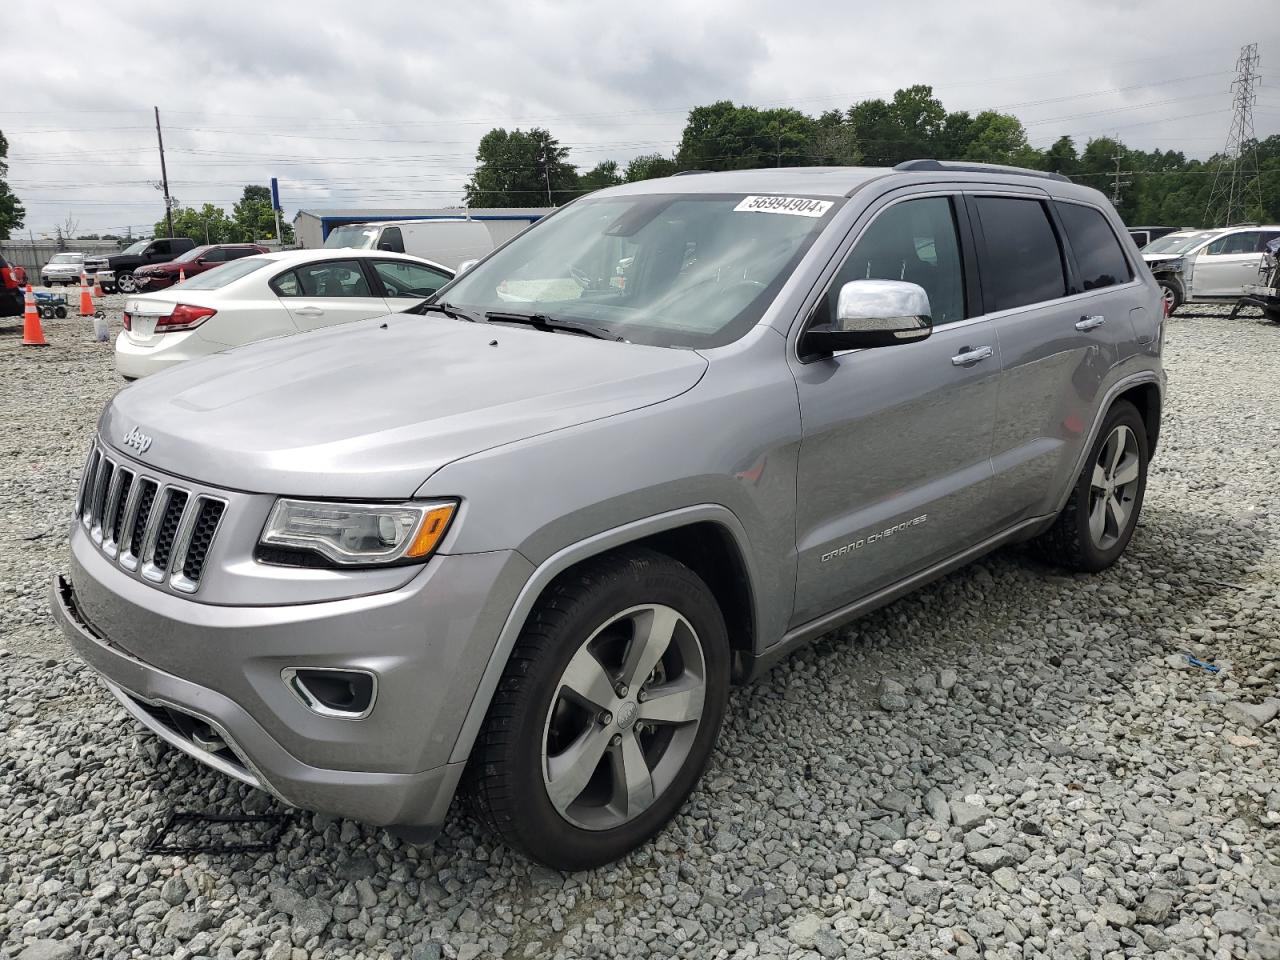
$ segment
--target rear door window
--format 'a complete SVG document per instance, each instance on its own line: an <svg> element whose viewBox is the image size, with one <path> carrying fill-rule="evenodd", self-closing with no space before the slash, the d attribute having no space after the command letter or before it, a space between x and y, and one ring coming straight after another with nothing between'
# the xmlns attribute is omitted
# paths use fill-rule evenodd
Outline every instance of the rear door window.
<svg viewBox="0 0 1280 960"><path fill-rule="evenodd" d="M1212 242L1206 249L1205 253L1209 256L1243 254L1257 252L1262 235L1260 231L1244 231L1223 236Z"/></svg>
<svg viewBox="0 0 1280 960"><path fill-rule="evenodd" d="M1060 246L1043 202L1034 198L980 196L972 199L978 214L985 242L980 264L986 309L989 313L1061 298L1066 292L1066 280Z"/></svg>
<svg viewBox="0 0 1280 960"><path fill-rule="evenodd" d="M289 297L333 298L338 297L368 297L372 296L360 262L355 260L332 260L305 265L275 278L271 285L278 296Z"/></svg>
<svg viewBox="0 0 1280 960"><path fill-rule="evenodd" d="M1058 202L1057 209L1078 268L1081 282L1085 290L1098 289L1126 282L1132 278L1130 267L1118 240L1104 214L1095 208L1078 204Z"/></svg>
<svg viewBox="0 0 1280 960"><path fill-rule="evenodd" d="M224 248L216 248L209 251L201 257L202 261L206 263L218 263L225 262L228 258L228 251Z"/></svg>

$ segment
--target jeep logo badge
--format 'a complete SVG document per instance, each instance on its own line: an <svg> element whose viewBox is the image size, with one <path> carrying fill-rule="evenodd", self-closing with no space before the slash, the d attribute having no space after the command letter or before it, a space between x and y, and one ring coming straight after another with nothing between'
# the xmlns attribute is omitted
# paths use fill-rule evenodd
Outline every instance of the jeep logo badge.
<svg viewBox="0 0 1280 960"><path fill-rule="evenodd" d="M152 438L148 435L141 432L139 428L135 425L132 429L123 436L123 443L127 446L134 448L140 454L144 453L148 450L152 443Z"/></svg>

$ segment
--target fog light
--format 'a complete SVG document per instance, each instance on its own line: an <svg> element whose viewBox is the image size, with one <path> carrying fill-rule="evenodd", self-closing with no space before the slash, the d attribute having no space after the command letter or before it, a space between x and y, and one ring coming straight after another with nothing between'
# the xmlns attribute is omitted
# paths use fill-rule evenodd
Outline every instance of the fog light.
<svg viewBox="0 0 1280 960"><path fill-rule="evenodd" d="M281 679L306 707L319 715L331 718L354 720L364 719L372 712L377 694L377 675L367 670L334 668L287 667L281 671Z"/></svg>

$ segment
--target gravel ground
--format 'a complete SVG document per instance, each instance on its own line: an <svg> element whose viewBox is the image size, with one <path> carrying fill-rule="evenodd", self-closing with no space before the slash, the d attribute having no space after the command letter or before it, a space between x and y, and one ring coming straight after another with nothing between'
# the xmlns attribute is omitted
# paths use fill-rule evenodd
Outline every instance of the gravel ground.
<svg viewBox="0 0 1280 960"><path fill-rule="evenodd" d="M20 348L14 321L0 321L0 385L7 419L0 475L0 958L126 957L307 958L648 957L1207 957L1280 958L1280 559L1280 327L1185 308L1170 324L1167 352L1172 394L1140 528L1125 558L1102 576L1063 576L1010 548L818 642L734 696L720 748L701 788L658 841L612 867L568 877L530 864L491 842L459 811L435 847L415 848L352 822L299 813L273 852L254 856L144 856L153 829L169 809L270 812L271 798L209 772L147 735L140 735L60 640L44 609L48 577L63 565L65 520L96 413L117 387L108 345L94 344L83 321L46 323L49 349Z"/></svg>

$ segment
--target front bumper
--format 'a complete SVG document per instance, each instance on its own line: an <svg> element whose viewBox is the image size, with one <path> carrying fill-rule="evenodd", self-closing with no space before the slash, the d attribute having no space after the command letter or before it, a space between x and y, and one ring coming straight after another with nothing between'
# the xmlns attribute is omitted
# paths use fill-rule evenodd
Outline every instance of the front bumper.
<svg viewBox="0 0 1280 960"><path fill-rule="evenodd" d="M134 279L140 290L148 292L167 288L173 286L177 281L177 277L160 274L146 274L134 273Z"/></svg>
<svg viewBox="0 0 1280 960"><path fill-rule="evenodd" d="M508 608L488 602L518 588L530 566L516 554L482 554L437 558L406 586L390 593L320 603L273 607L222 607L171 596L124 575L73 534L72 579L55 578L51 594L52 614L75 651L100 674L111 691L134 718L180 750L228 775L267 790L292 805L376 824L435 828L442 823L465 764L446 762ZM284 684L279 671L290 666L365 668L378 675L378 697L370 717L356 722L312 713Z"/></svg>

